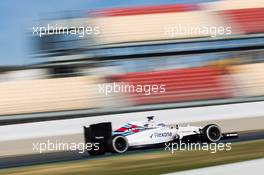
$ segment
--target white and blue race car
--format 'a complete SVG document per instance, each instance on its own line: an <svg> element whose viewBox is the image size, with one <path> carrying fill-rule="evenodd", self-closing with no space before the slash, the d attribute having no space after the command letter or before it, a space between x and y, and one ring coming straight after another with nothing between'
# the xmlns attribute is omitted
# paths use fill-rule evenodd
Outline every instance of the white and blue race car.
<svg viewBox="0 0 264 175"><path fill-rule="evenodd" d="M84 127L85 141L87 143L97 143L98 145L97 149L88 150L88 153L92 155L98 155L103 154L106 152L123 153L131 149L145 148L156 147L160 147L164 146L164 143L181 141L182 142L217 142L223 139L231 137L237 137L237 133L227 133L223 134L219 126L215 124L210 124L204 127L192 126L181 126L177 125L173 126L166 125L163 123L155 123L153 116L149 116L146 121L132 122L128 123L116 130L112 131L112 124L109 122L94 124L88 127Z"/></svg>

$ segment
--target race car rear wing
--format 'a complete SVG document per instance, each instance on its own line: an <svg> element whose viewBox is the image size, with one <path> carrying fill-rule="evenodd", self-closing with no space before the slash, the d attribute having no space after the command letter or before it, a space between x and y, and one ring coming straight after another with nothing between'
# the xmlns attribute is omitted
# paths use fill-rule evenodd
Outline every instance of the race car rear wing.
<svg viewBox="0 0 264 175"><path fill-rule="evenodd" d="M98 144L99 149L97 150L89 150L89 153L92 155L99 154L103 154L108 148L108 143L112 136L112 126L111 122L103 122L105 123L101 123L93 124L88 127L83 126L84 130L84 136L85 144L89 144L87 143L94 144Z"/></svg>

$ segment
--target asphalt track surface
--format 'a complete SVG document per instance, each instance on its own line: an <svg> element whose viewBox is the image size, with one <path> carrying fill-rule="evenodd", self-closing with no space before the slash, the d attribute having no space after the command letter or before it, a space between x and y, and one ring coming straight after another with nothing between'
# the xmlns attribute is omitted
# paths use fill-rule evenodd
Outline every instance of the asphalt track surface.
<svg viewBox="0 0 264 175"><path fill-rule="evenodd" d="M119 156L119 154L114 154L108 153L104 155L100 156L90 156L86 153L81 154L76 151L66 151L64 152L57 152L41 154L28 155L20 156L6 157L0 158L0 169L9 168L19 167L24 166L29 166L43 164L61 162L73 161L78 160L100 159L101 158L113 156ZM255 140L264 139L264 131L254 131L256 132L243 133L239 133L239 138L237 138L221 141L224 142L230 142L234 143L235 142L250 141ZM162 150L161 148L157 149L135 150L122 154L123 155L127 155L134 154L142 152L149 152L153 151Z"/></svg>

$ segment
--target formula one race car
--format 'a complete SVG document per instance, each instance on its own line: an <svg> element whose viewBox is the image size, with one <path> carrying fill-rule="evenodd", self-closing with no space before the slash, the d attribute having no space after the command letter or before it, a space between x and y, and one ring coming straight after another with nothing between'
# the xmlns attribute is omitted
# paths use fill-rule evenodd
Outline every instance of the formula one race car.
<svg viewBox="0 0 264 175"><path fill-rule="evenodd" d="M178 126L180 125L170 126L166 125L163 123L157 123L153 120L153 116L149 116L147 121L139 122L133 122L125 124L124 126L112 132L112 124L109 122L94 124L88 127L84 127L85 141L87 143L98 143L97 148L87 150L90 155L98 155L103 154L107 152L119 153L123 153L130 149L144 148L155 147L160 147L164 146L164 143L180 141L183 142L202 142L200 143L209 142L217 142L223 139L234 137L238 137L237 133L229 133L223 134L219 126L215 124L210 124L204 127L190 126Z"/></svg>

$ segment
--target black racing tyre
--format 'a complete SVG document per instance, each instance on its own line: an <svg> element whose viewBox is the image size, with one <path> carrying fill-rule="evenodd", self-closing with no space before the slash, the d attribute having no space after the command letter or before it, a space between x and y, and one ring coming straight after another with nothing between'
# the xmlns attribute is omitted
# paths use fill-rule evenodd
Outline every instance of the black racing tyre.
<svg viewBox="0 0 264 175"><path fill-rule="evenodd" d="M215 124L210 124L206 126L202 129L202 137L205 142L214 143L220 141L221 137L222 139L222 134L221 130L219 126Z"/></svg>
<svg viewBox="0 0 264 175"><path fill-rule="evenodd" d="M112 139L108 142L110 142L109 145L111 152L116 153L123 153L127 151L129 146L126 137L120 135L112 137Z"/></svg>

